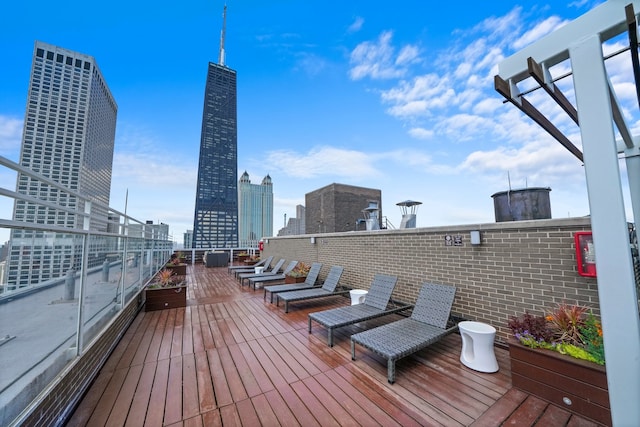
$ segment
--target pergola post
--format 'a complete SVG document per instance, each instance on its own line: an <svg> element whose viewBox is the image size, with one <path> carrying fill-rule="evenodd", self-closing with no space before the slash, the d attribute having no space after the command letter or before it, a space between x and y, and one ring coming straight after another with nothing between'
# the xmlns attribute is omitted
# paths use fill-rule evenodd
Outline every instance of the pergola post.
<svg viewBox="0 0 640 427"><path fill-rule="evenodd" d="M593 35L569 47L582 140L594 242L596 249L596 263L598 275L598 289L602 321L612 419L614 425L635 425L640 419L640 322L638 315L636 288L623 199L607 77L604 65L601 42L599 35Z"/></svg>

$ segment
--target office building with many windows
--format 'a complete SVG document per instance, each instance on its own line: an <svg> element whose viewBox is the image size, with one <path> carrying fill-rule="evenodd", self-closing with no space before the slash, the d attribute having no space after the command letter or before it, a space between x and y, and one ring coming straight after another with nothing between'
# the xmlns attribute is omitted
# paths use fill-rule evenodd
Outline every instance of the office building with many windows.
<svg viewBox="0 0 640 427"><path fill-rule="evenodd" d="M218 64L209 62L205 89L195 207L192 248L221 248L238 247L238 204L237 181L237 94L236 71L225 66L224 44L226 20L226 7L225 5Z"/></svg>
<svg viewBox="0 0 640 427"><path fill-rule="evenodd" d="M239 215L239 247L256 247L259 240L263 237L269 237L273 235L273 187L271 177L268 175L264 177L260 185L252 184L248 174L246 170L241 177L238 185Z"/></svg>
<svg viewBox="0 0 640 427"><path fill-rule="evenodd" d="M42 42L35 41L20 155L20 165L105 206L109 205L117 109L117 105L93 57ZM8 274L8 289L31 285L64 274L68 269L80 267L75 239L71 238L63 247L55 248L48 244L47 235L33 231L13 230L11 237ZM54 209L25 200L16 200L13 216L14 220L74 228L86 227L84 216L80 214L90 208L73 196L42 181L18 173L16 188L18 193L50 202L56 205L67 206L66 210ZM94 205L89 225L90 230L107 231L108 218L107 208Z"/></svg>

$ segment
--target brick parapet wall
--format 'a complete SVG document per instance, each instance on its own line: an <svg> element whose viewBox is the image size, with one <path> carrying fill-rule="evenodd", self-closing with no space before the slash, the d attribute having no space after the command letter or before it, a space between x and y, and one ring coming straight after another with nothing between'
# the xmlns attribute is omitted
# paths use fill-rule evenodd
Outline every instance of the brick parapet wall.
<svg viewBox="0 0 640 427"><path fill-rule="evenodd" d="M578 231L589 231L591 227L589 218L571 218L425 228L318 234L269 238L264 248L264 255L307 262L323 262L321 278L325 277L332 264L344 266L342 283L350 287L367 289L375 273L398 275L398 282L393 295L393 299L414 302L421 284L428 281L456 286L457 290L453 308L454 314L493 325L498 331L497 340L504 342L510 334L506 325L509 318L527 311L540 315L562 302L584 305L592 308L595 314L600 315L596 279L578 276L575 256L574 233ZM470 245L470 230L479 230L481 234L481 246ZM462 246L445 245L445 236L462 236Z"/></svg>

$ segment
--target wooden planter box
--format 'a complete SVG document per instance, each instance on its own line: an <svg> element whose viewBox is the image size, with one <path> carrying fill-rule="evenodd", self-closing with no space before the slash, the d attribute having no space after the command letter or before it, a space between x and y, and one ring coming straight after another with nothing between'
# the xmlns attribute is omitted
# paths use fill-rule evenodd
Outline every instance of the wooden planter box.
<svg viewBox="0 0 640 427"><path fill-rule="evenodd" d="M239 261L237 262L243 263L250 258L250 255L238 255L237 260Z"/></svg>
<svg viewBox="0 0 640 427"><path fill-rule="evenodd" d="M306 280L306 276L297 277L287 276L289 275L285 276L285 284L301 283L305 281Z"/></svg>
<svg viewBox="0 0 640 427"><path fill-rule="evenodd" d="M187 270L187 264L179 264L175 265L169 264L165 264L165 268L172 270L174 275L185 276L187 273L186 268Z"/></svg>
<svg viewBox="0 0 640 427"><path fill-rule="evenodd" d="M252 265L257 264L260 260L245 259L244 262L244 263L248 265Z"/></svg>
<svg viewBox="0 0 640 427"><path fill-rule="evenodd" d="M511 363L512 385L522 390L582 416L608 426L612 425L606 373L605 367L589 362L573 358L550 350L534 349L525 346L514 340L510 340L509 347Z"/></svg>
<svg viewBox="0 0 640 427"><path fill-rule="evenodd" d="M145 289L145 312L186 306L186 300L187 288L186 284L181 286L162 288L149 288Z"/></svg>

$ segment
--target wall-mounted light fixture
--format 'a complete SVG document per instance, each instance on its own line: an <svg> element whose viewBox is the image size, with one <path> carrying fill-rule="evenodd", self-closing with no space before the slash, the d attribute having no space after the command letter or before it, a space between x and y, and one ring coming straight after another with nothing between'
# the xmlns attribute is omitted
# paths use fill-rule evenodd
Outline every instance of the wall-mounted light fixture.
<svg viewBox="0 0 640 427"><path fill-rule="evenodd" d="M470 232L470 241L471 245L480 245L481 243L481 238L480 231L478 230L473 230L471 231Z"/></svg>
<svg viewBox="0 0 640 427"><path fill-rule="evenodd" d="M316 242L315 237L310 237L310 242L311 244L315 244Z"/></svg>

